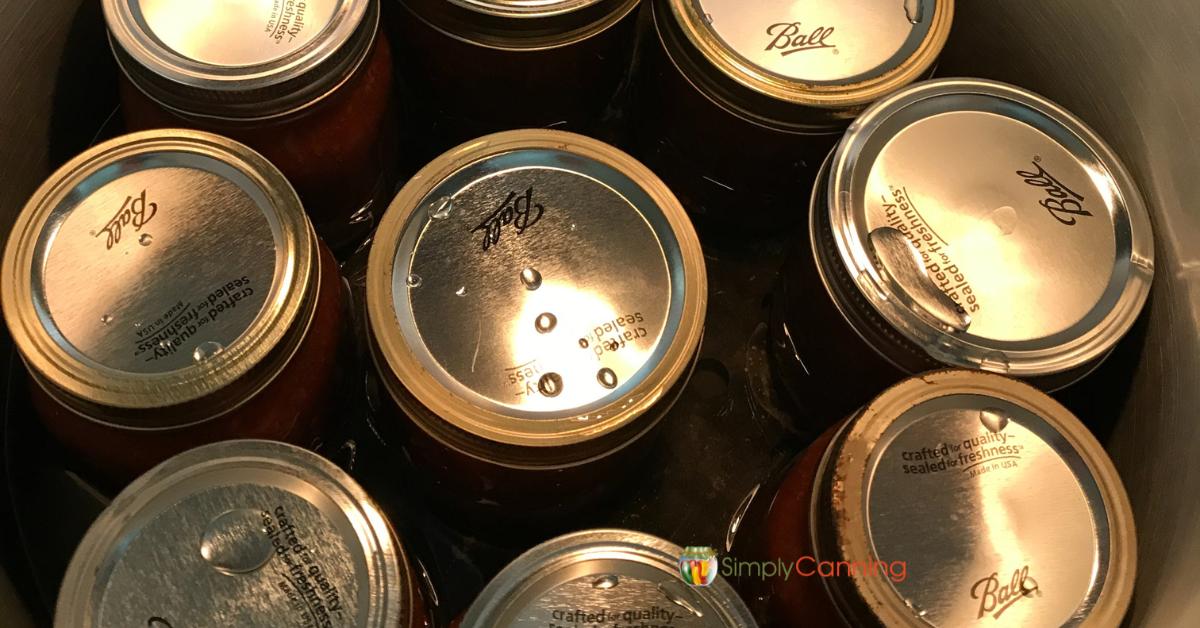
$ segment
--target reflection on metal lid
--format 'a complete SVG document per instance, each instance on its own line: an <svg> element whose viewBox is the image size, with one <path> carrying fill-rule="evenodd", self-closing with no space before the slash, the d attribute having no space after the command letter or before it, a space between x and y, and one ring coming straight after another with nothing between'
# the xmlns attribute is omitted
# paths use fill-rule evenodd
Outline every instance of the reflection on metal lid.
<svg viewBox="0 0 1200 628"><path fill-rule="evenodd" d="M469 9L487 13L512 17L547 16L578 10L606 0L447 0L452 3Z"/></svg>
<svg viewBox="0 0 1200 628"><path fill-rule="evenodd" d="M1127 606L1133 580L1135 557L1132 515L1122 484L1099 443L1064 407L1027 385L995 375L964 371L945 371L907 381L882 394L848 424L834 444L822 475L840 480L823 484L821 504L834 504L818 529L820 560L858 561L864 570L838 585L847 615L862 622L873 616L887 625L906 625L917 618L935 626L962 626L983 619L1000 626L1073 626L1089 618L1101 625L1116 625Z"/></svg>
<svg viewBox="0 0 1200 628"><path fill-rule="evenodd" d="M235 2L212 0L105 0L103 5L108 26L123 68L143 91L167 105L195 114L228 115L258 114L252 117L276 114L322 95L343 79L362 56L374 35L375 11L372 0L254 0Z"/></svg>
<svg viewBox="0 0 1200 628"><path fill-rule="evenodd" d="M1133 323L1146 298L1153 271L1153 245L1148 216L1137 187L1105 144L1073 116L1043 99L1017 88L979 80L943 80L921 84L878 103L854 124L832 159L828 197L830 220L842 260L866 297L892 325L935 357L951 365L983 367L1024 376L1053 374L1078 367L1105 354ZM930 280L970 318L969 327L950 330L929 321L927 300L884 277L870 234L887 227L904 234L916 251Z"/></svg>
<svg viewBox="0 0 1200 628"><path fill-rule="evenodd" d="M306 298L315 276L314 241L301 205L289 185L272 165L242 145L202 132L163 130L125 136L93 148L58 170L33 197L18 219L5 253L3 302L6 319L24 359L41 378L87 402L119 408L159 408L195 400L231 383L261 362L306 313Z"/></svg>
<svg viewBox="0 0 1200 628"><path fill-rule="evenodd" d="M781 101L820 107L846 107L868 103L924 75L936 60L949 31L953 10L952 0L868 0L857 2L831 2L824 0L773 0L749 3L732 0L667 0L686 38L709 63L738 84Z"/></svg>
<svg viewBox="0 0 1200 628"><path fill-rule="evenodd" d="M605 144L572 134L542 130L499 133L458 148L434 161L401 192L386 214L371 254L368 275L370 321L385 360L400 381L426 408L468 432L510 444L572 443L617 428L644 411L680 378L698 343L704 315L705 275L698 242L677 201L656 177L630 157Z"/></svg>
<svg viewBox="0 0 1200 628"><path fill-rule="evenodd" d="M638 0L402 0L403 4L418 16L453 37L467 40L475 44L503 49L545 49L571 44L605 30L630 13L638 6Z"/></svg>
<svg viewBox="0 0 1200 628"><path fill-rule="evenodd" d="M492 580L465 615L463 628L500 626L530 628L552 625L656 625L686 628L755 627L754 619L730 586L716 574L715 554L709 556L715 580L705 586L692 586L681 578L684 549L650 535L622 530L591 530L566 535L537 546L516 559Z"/></svg>
<svg viewBox="0 0 1200 628"><path fill-rule="evenodd" d="M227 626L330 625L380 628L399 625L412 604L412 583L404 571L405 560L385 520L360 487L341 470L315 454L288 445L265 441L234 441L201 447L172 458L144 475L122 492L89 529L69 565L58 601L55 626L85 627L218 625Z"/></svg>

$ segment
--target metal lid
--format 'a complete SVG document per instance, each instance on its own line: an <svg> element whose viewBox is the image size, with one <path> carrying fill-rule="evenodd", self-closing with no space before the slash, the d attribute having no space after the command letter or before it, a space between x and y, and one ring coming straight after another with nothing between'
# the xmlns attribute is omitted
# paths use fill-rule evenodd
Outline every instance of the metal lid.
<svg viewBox="0 0 1200 628"><path fill-rule="evenodd" d="M590 530L565 535L531 549L512 562L491 581L468 610L462 624L464 628L503 626L512 628L563 625L671 626L681 628L755 627L755 623L745 605L725 580L715 573L710 585L691 585L682 580L680 563L685 550L655 536L624 530Z"/></svg>
<svg viewBox="0 0 1200 628"><path fill-rule="evenodd" d="M159 130L123 136L89 149L54 173L32 197L15 222L3 259L2 309L17 346L32 371L88 416L132 426L161 427L197 420L187 412L153 413L139 417L121 410L166 408L205 398L200 417L214 416L250 396L273 375L272 364L289 356L312 316L318 273L315 239L296 194L276 168L246 146L206 132Z"/></svg>
<svg viewBox="0 0 1200 628"><path fill-rule="evenodd" d="M940 362L1022 376L1039 376L1064 372L1103 357L1130 328L1146 300L1153 274L1153 240L1149 218L1139 190L1113 152L1083 123L1060 107L1017 87L974 79L947 79L920 84L877 103L852 126L832 157L826 200L838 260L867 301L892 326Z"/></svg>
<svg viewBox="0 0 1200 628"><path fill-rule="evenodd" d="M1132 513L1121 480L1102 447L1072 414L1045 394L1021 382L990 374L967 371L943 371L904 381L873 401L843 429L823 461L822 483L813 507L819 561L847 561L851 577L827 580L849 622L856 625L878 622L898 626L1009 626L1118 625L1129 603L1135 574L1136 546Z"/></svg>
<svg viewBox="0 0 1200 628"><path fill-rule="evenodd" d="M56 627L281 626L391 627L404 625L413 603L413 580L408 576L406 560L383 516L362 489L346 473L314 453L282 443L250 440L218 443L187 451L157 466L123 490L86 533L68 567L57 602Z"/></svg>
<svg viewBox="0 0 1200 628"><path fill-rule="evenodd" d="M327 94L348 77L366 55L375 36L378 10L373 0L251 0L235 2L212 0L104 0L103 7L117 60L136 86L163 105L194 115L240 118L270 117L303 107Z"/></svg>
<svg viewBox="0 0 1200 628"><path fill-rule="evenodd" d="M953 14L953 0L865 0L857 2L829 2L825 0L772 0L749 3L736 0L663 0L669 2L671 18L665 20L682 32L683 38L673 42L677 57L692 57L697 70L688 77L716 92L719 98L751 111L777 109L781 118L796 118L795 105L824 109L852 110L898 89L928 73L947 39ZM807 112L809 121L838 119L836 112ZM748 102L747 90L770 101ZM778 107L780 103L794 106L790 115ZM713 67L720 76L698 76L712 74Z"/></svg>
<svg viewBox="0 0 1200 628"><path fill-rule="evenodd" d="M584 39L606 29L634 10L640 0L400 0L417 15L448 35L468 42L491 47L511 49L541 49L562 46Z"/></svg>
<svg viewBox="0 0 1200 628"><path fill-rule="evenodd" d="M370 323L384 370L390 372L420 404L459 429L494 442L530 446L559 446L591 440L628 424L660 400L685 373L701 337L706 303L706 274L698 240L679 203L655 174L618 149L580 135L548 130L524 130L493 134L455 148L429 164L402 189L382 219L369 259L367 282Z"/></svg>

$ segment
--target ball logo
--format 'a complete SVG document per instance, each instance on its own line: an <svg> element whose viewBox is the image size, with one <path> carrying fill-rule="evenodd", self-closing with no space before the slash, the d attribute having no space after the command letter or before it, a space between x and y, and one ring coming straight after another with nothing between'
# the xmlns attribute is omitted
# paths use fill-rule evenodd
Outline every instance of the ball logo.
<svg viewBox="0 0 1200 628"><path fill-rule="evenodd" d="M679 559L680 574L684 581L693 586L708 586L715 580L718 572L718 562L715 550L709 547L688 546L684 549Z"/></svg>

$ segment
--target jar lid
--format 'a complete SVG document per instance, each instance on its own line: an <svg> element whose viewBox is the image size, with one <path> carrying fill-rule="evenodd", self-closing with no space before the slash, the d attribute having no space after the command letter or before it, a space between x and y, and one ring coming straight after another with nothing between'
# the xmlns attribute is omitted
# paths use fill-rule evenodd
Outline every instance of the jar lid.
<svg viewBox="0 0 1200 628"><path fill-rule="evenodd" d="M748 3L737 0L664 0L656 9L669 2L670 18L661 18L684 36L671 44L678 57L691 57L695 69L688 77L716 92L729 105L752 112L776 111L781 119L797 119L796 105L820 109L799 117L814 125L849 119L857 109L929 73L947 38L953 16L953 0L865 0L857 2L829 2L825 0L771 0Z"/></svg>
<svg viewBox="0 0 1200 628"><path fill-rule="evenodd" d="M634 10L640 0L400 0L413 12L450 36L481 45L499 48L520 49L541 49L565 45L588 37L606 29Z"/></svg>
<svg viewBox="0 0 1200 628"><path fill-rule="evenodd" d="M680 204L652 172L618 149L581 135L549 130L519 130L489 135L451 150L428 165L402 189L383 217L369 259L367 282L369 320L381 368L438 418L425 428L441 422L488 441L520 446L563 446L592 440L626 426L665 396L687 374L702 333L706 299L706 273L698 239Z"/></svg>
<svg viewBox="0 0 1200 628"><path fill-rule="evenodd" d="M315 238L295 192L275 167L245 146L222 137L196 131L158 130L123 136L91 148L59 169L38 189L16 220L4 254L2 303L6 320L19 351L35 376L51 384L52 393L92 418L133 427L163 427L197 421L192 412L139 412L205 400L197 412L205 419L246 399L274 375L276 363L289 357L311 318L318 273Z"/></svg>
<svg viewBox="0 0 1200 628"><path fill-rule="evenodd" d="M366 494L346 473L316 454L283 443L247 440L210 444L173 457L128 485L89 529L70 562L58 597L55 626L73 627L182 626L188 625L231 626L325 625L367 627L401 626L413 607L414 585L402 550L385 519Z"/></svg>
<svg viewBox="0 0 1200 628"><path fill-rule="evenodd" d="M940 362L1021 376L1048 376L1086 365L1106 354L1133 324L1145 302L1153 275L1153 239L1149 217L1138 188L1111 149L1077 118L1047 100L1016 87L975 79L947 79L920 84L877 103L854 123L831 158L826 199L838 265L844 265L855 288L890 325Z"/></svg>
<svg viewBox="0 0 1200 628"><path fill-rule="evenodd" d="M715 552L692 558L704 561L705 571L696 574L695 581L686 581L681 577L697 548L681 548L657 537L627 530L589 530L562 536L530 549L504 568L483 590L464 616L463 628L500 626L529 628L551 625L618 625L627 626L659 625L677 628L724 628L757 626L743 602L718 572Z"/></svg>
<svg viewBox="0 0 1200 628"><path fill-rule="evenodd" d="M827 580L846 617L853 624L961 626L981 621L1000 626L1118 625L1130 601L1136 566L1136 545L1132 512L1119 476L1100 444L1070 412L1043 393L1023 383L996 375L969 371L941 371L908 380L883 393L847 423L826 454L813 512L818 561L844 561L843 577Z"/></svg>
<svg viewBox="0 0 1200 628"><path fill-rule="evenodd" d="M352 73L366 55L375 36L379 10L373 0L257 0L222 2L215 0L103 0L103 10L119 64L134 84L154 100L191 115L237 118L259 118L279 115L305 106L331 92Z"/></svg>

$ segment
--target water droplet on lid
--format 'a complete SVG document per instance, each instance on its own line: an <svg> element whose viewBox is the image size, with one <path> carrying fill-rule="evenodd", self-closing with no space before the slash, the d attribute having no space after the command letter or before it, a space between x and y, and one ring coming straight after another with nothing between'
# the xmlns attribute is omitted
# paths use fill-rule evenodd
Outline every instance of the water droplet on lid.
<svg viewBox="0 0 1200 628"><path fill-rule="evenodd" d="M201 343L195 347L192 354L194 361L201 362L219 353L223 350L223 345L217 342L211 341L207 341Z"/></svg>
<svg viewBox="0 0 1200 628"><path fill-rule="evenodd" d="M589 348L590 343L587 338L580 338L578 341L580 348L585 349Z"/></svg>
<svg viewBox="0 0 1200 628"><path fill-rule="evenodd" d="M453 206L453 199L449 196L442 196L434 201L431 206L431 211L430 215L432 219L441 220L447 218L452 210Z"/></svg>
<svg viewBox="0 0 1200 628"><path fill-rule="evenodd" d="M704 15L704 18L707 23L712 24L714 20L711 14L706 12Z"/></svg>
<svg viewBox="0 0 1200 628"><path fill-rule="evenodd" d="M619 583L618 575L610 574L600 576L592 582L593 588L605 590L615 588Z"/></svg>
<svg viewBox="0 0 1200 628"><path fill-rule="evenodd" d="M991 220L999 232L1003 235L1010 235L1014 230L1018 222L1016 210L1010 206L1004 206L993 210L990 215Z"/></svg>
<svg viewBox="0 0 1200 628"><path fill-rule="evenodd" d="M467 294L467 290L465 286L462 286L456 290L455 294L460 297L464 296Z"/></svg>
<svg viewBox="0 0 1200 628"><path fill-rule="evenodd" d="M554 314L547 312L545 313L539 314L535 320L535 327L539 333L547 333L551 331L556 327L557 319Z"/></svg>
<svg viewBox="0 0 1200 628"><path fill-rule="evenodd" d="M136 329L140 329L143 325L143 323L139 322L135 322L134 321L133 326Z"/></svg>
<svg viewBox="0 0 1200 628"><path fill-rule="evenodd" d="M983 425L993 433L997 433L1003 430L1009 422L1009 418L1003 410L995 408L986 408L980 411L980 420Z"/></svg>
<svg viewBox="0 0 1200 628"><path fill-rule="evenodd" d="M533 268L527 267L522 270L520 274L520 279L527 289L532 290L538 289L542 283L542 277L539 271Z"/></svg>
<svg viewBox="0 0 1200 628"><path fill-rule="evenodd" d="M538 388L542 395L549 397L555 397L562 392L563 382L561 375L552 372L544 374L539 380L538 384Z"/></svg>
<svg viewBox="0 0 1200 628"><path fill-rule="evenodd" d="M100 318L100 322L105 325L109 325L113 321L113 317L109 314L103 314Z"/></svg>
<svg viewBox="0 0 1200 628"><path fill-rule="evenodd" d="M421 286L423 280L420 276L414 273L412 273L406 276L406 283L407 287L412 288L417 288Z"/></svg>
<svg viewBox="0 0 1200 628"><path fill-rule="evenodd" d="M923 19L924 15L924 4L923 0L904 0L904 10L907 18L910 23L915 25L920 23Z"/></svg>
<svg viewBox="0 0 1200 628"><path fill-rule="evenodd" d="M159 340L158 346L163 349L169 349L173 347L173 343L169 340Z"/></svg>
<svg viewBox="0 0 1200 628"><path fill-rule="evenodd" d="M263 512L251 509L234 509L226 512L214 519L205 530L201 538L200 555L214 569L227 575L243 574L256 571L268 562L275 553L274 548L263 523Z"/></svg>
<svg viewBox="0 0 1200 628"><path fill-rule="evenodd" d="M665 596L667 600L683 609L695 617L704 617L704 614L696 598L696 594L688 589L690 586L679 580L670 580L659 583L658 588L660 592Z"/></svg>
<svg viewBox="0 0 1200 628"><path fill-rule="evenodd" d="M146 233L140 236L138 242L143 246L149 246L153 241L153 235Z"/></svg>
<svg viewBox="0 0 1200 628"><path fill-rule="evenodd" d="M599 370L597 374L597 379L600 384L606 388L611 389L615 388L618 383L618 378L615 372L611 368L605 367Z"/></svg>

